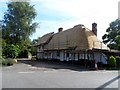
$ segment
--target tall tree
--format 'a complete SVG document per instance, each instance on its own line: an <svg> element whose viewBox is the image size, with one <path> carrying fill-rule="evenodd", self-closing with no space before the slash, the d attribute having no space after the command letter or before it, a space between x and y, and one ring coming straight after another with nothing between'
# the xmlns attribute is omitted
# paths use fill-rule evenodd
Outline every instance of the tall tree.
<svg viewBox="0 0 120 90"><path fill-rule="evenodd" d="M24 41L29 39L30 35L32 35L35 31L35 29L37 25L37 23L33 23L33 19L35 19L36 13L33 5L32 4L31 6L29 2L9 2L7 6L8 6L8 9L4 16L4 18L2 28L2 37L8 42L6 43L15 44L20 43Z"/></svg>
<svg viewBox="0 0 120 90"><path fill-rule="evenodd" d="M105 35L104 34L102 38L104 43L108 45L109 48L113 49L120 50L120 19L116 19L115 21L111 22L109 26L106 31L107 33Z"/></svg>
<svg viewBox="0 0 120 90"><path fill-rule="evenodd" d="M31 42L29 37L34 33L38 24L32 21L35 19L35 18L37 14L36 13L35 8L34 10L34 5L31 5L30 2L9 2L8 4L7 2L8 9L5 13L4 15L4 19L1 21L2 25L2 36L3 46L2 44L3 49L3 53L6 57L7 56L6 52L8 51L6 48L10 49L7 47L11 46L15 46L15 47L19 46L20 52L24 52L25 51L29 52L30 50L30 48L32 44L32 42ZM14 54L13 52L12 54Z"/></svg>

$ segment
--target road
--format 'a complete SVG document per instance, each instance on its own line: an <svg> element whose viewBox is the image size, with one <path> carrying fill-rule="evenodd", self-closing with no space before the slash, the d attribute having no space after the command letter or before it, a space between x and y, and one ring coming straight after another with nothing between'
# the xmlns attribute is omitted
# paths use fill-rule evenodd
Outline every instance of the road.
<svg viewBox="0 0 120 90"><path fill-rule="evenodd" d="M49 63L44 62L28 61L29 62L26 61L19 63L12 66L7 67L3 67L2 70L2 88L118 88L118 79L120 78L118 75L118 71L108 71L104 70L92 71L88 71L84 69L76 68L64 65L59 64L61 65L56 64L56 65Z"/></svg>

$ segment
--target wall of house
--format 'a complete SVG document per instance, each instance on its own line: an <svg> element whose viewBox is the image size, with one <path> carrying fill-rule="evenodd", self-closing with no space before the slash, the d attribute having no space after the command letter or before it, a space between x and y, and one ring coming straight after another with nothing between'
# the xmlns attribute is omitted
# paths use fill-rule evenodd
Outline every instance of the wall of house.
<svg viewBox="0 0 120 90"><path fill-rule="evenodd" d="M37 58L40 59L42 58L42 54L41 53L37 53Z"/></svg>
<svg viewBox="0 0 120 90"><path fill-rule="evenodd" d="M62 61L64 60L64 52L60 52L60 59L59 57L60 61Z"/></svg>
<svg viewBox="0 0 120 90"><path fill-rule="evenodd" d="M37 55L37 56L40 60L41 58L50 59L59 59L60 61L64 61L65 60L66 61L73 60L77 61L81 59L88 59L88 58L87 54L79 54L79 59L78 56L78 52L77 54L73 53L66 53L63 51L57 52L59 51L50 51L42 53L40 49L39 48Z"/></svg>
<svg viewBox="0 0 120 90"><path fill-rule="evenodd" d="M66 61L73 60L77 61L81 59L88 59L87 54L79 54L79 59L78 57L78 53L70 53L60 52L60 57L58 58L62 61L65 60Z"/></svg>
<svg viewBox="0 0 120 90"><path fill-rule="evenodd" d="M44 58L43 55L43 47L42 46L38 46L37 49L37 58L40 59Z"/></svg>
<svg viewBox="0 0 120 90"><path fill-rule="evenodd" d="M96 61L97 62L102 62L103 64L107 64L106 58L104 57L106 57L105 54L97 52L95 53L94 54L94 58Z"/></svg>
<svg viewBox="0 0 120 90"><path fill-rule="evenodd" d="M68 61L73 60L77 61L83 59L89 60L87 59L92 60L93 60L93 59L92 55L88 54L84 54L82 53L80 54L79 52L79 56L77 52L76 54L74 53L66 53L63 51L58 52L60 51L50 51L43 53L41 53L41 49L39 47L38 49L37 58L40 59L44 58L47 59L59 59L61 61L65 61L63 60ZM101 62L105 64L107 64L107 62L104 54L98 53L100 52L95 52L94 55L94 60L96 60L96 62Z"/></svg>

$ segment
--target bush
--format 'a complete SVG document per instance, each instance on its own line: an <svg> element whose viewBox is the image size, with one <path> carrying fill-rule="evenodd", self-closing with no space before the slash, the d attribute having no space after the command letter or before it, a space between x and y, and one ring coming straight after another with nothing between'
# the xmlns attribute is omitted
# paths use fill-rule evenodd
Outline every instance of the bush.
<svg viewBox="0 0 120 90"><path fill-rule="evenodd" d="M32 56L33 55L29 52L28 51L28 56Z"/></svg>
<svg viewBox="0 0 120 90"><path fill-rule="evenodd" d="M10 44L12 45L7 45L5 50L4 53L6 57L7 55L7 59L8 57L11 58L16 58L20 52L20 49L18 45L16 45Z"/></svg>
<svg viewBox="0 0 120 90"><path fill-rule="evenodd" d="M116 61L117 67L120 67L120 57L118 56L116 56Z"/></svg>
<svg viewBox="0 0 120 90"><path fill-rule="evenodd" d="M0 65L2 65L2 61L5 59L1 58L0 59Z"/></svg>
<svg viewBox="0 0 120 90"><path fill-rule="evenodd" d="M2 60L4 60L3 55L2 57L2 52L0 52L0 65L2 65Z"/></svg>
<svg viewBox="0 0 120 90"><path fill-rule="evenodd" d="M116 58L114 56L110 56L109 61L108 62L109 66L115 67L116 65Z"/></svg>
<svg viewBox="0 0 120 90"><path fill-rule="evenodd" d="M30 60L37 60L36 57L37 56L32 56L32 59Z"/></svg>
<svg viewBox="0 0 120 90"><path fill-rule="evenodd" d="M31 59L32 59L32 55L29 51L28 53L28 58Z"/></svg>
<svg viewBox="0 0 120 90"><path fill-rule="evenodd" d="M10 58L2 60L2 65L5 66L10 66L14 64L15 63L17 63L16 59L11 59Z"/></svg>

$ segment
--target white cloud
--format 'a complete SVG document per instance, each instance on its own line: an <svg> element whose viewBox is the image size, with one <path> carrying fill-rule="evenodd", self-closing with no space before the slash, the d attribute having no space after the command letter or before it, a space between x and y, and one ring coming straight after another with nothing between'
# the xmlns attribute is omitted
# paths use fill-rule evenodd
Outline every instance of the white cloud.
<svg viewBox="0 0 120 90"><path fill-rule="evenodd" d="M62 13L65 13L71 16L78 17L78 18L82 16L80 15L85 15L90 13L88 12L93 12L93 11L97 12L102 11L106 11L107 9L107 12L110 11L114 12L112 10L114 9L118 1L119 0L114 1L116 0L34 0L37 1L41 4L39 5L43 5L41 6L45 7L49 9L58 11Z"/></svg>
<svg viewBox="0 0 120 90"><path fill-rule="evenodd" d="M118 0L114 1L116 0L39 0L39 1L42 5L44 7L52 11L56 11L62 13L60 14L65 14L69 17L71 18L63 20L63 22L59 22L59 19L58 21L54 23L54 27L62 27L61 26L65 29L70 28L77 24L83 24L90 29L91 29L91 24L94 22L98 23L98 37L100 40L103 34L104 34L106 30L109 25L110 22L116 19L117 19L117 10L118 12L117 8L118 8L117 6ZM50 31L50 29L48 30L49 32L52 31L52 30L52 26ZM49 24L51 21L48 21L49 23L45 23L45 24ZM56 28L53 28L53 30L54 29ZM56 14L57 16L57 13Z"/></svg>

